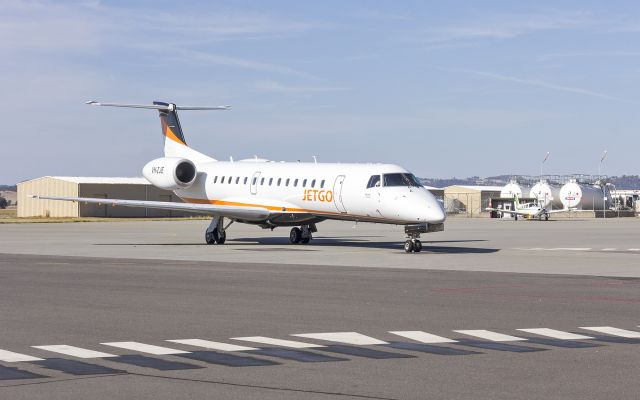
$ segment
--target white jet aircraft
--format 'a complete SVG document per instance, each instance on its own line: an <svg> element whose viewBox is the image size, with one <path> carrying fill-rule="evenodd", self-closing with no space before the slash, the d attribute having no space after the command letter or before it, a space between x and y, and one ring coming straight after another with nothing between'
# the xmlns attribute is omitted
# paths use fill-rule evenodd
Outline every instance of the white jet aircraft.
<svg viewBox="0 0 640 400"><path fill-rule="evenodd" d="M536 219L542 220L543 218L548 221L551 214L555 213L573 211L578 211L573 209L547 210L546 208L535 202L520 204L518 196L514 195L515 210L509 210L498 208L493 208L489 207L484 210L489 211L495 211L514 215L514 219L518 221L518 216L522 216L527 219Z"/></svg>
<svg viewBox="0 0 640 400"><path fill-rule="evenodd" d="M213 107L184 107L157 101L150 105L101 103L90 101L89 105L154 109L159 111L164 140L164 157L149 161L142 170L143 176L156 187L173 191L184 203L116 199L42 196L34 194L33 198L103 204L115 206L138 207L190 211L213 215L212 221L204 235L207 244L224 244L227 228L234 222L258 225L266 229L273 229L280 226L293 227L290 232L290 243L309 243L313 232L317 232L316 223L329 219L404 225L407 238L404 248L407 253L421 251L420 233L444 231L445 212L434 196L408 171L400 166L388 164L358 164L279 162L256 159L236 161L218 161L187 146L176 110L227 110L229 106ZM230 220L225 226L224 218Z"/></svg>

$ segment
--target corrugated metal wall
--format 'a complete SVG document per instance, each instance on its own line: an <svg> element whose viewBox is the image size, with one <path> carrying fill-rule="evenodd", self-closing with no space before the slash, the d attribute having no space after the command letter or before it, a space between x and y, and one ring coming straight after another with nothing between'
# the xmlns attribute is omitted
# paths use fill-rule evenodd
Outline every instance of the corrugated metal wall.
<svg viewBox="0 0 640 400"><path fill-rule="evenodd" d="M181 211L123 207L113 207L108 205L89 204L61 201L32 199L26 196L30 194L56 196L81 197L159 201L174 202L181 202L180 198L170 191L162 190L151 185L133 184L101 184L75 183L49 177L43 177L18 184L18 217L51 217L55 218L70 217L172 217L190 217L199 215L195 213Z"/></svg>
<svg viewBox="0 0 640 400"><path fill-rule="evenodd" d="M79 197L143 200L156 201L177 202L181 202L180 198L170 191L163 190L150 185L126 184L85 184L83 183L79 185ZM88 204L80 203L80 216L85 217L167 217L196 216L196 213L183 212L174 210L164 210L126 207L115 207L108 205Z"/></svg>
<svg viewBox="0 0 640 400"><path fill-rule="evenodd" d="M78 197L78 185L74 183L48 177L44 177L19 183L17 184L17 199L18 203L17 212L18 217L79 217L79 208L77 203L58 201L33 199L28 197L29 194L60 196L65 196Z"/></svg>

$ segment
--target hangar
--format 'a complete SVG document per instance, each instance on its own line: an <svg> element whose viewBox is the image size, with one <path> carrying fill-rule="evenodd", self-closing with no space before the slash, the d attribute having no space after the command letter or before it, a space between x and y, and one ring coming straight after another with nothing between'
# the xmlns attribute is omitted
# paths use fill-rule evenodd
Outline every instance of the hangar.
<svg viewBox="0 0 640 400"><path fill-rule="evenodd" d="M502 186L477 186L455 185L444 188L445 208L448 215L458 215L470 217L489 216L488 212L484 211L489 205L492 198L500 197Z"/></svg>
<svg viewBox="0 0 640 400"><path fill-rule="evenodd" d="M36 200L27 196L32 194L56 196L106 198L114 198L138 200L181 202L179 198L172 192L156 188L143 178L115 177L80 177L46 176L18 183L17 188L18 208L17 217L53 217L57 218L100 217L172 217L195 216L195 213L184 212L173 210L163 210L142 208L114 207L105 205L49 200Z"/></svg>

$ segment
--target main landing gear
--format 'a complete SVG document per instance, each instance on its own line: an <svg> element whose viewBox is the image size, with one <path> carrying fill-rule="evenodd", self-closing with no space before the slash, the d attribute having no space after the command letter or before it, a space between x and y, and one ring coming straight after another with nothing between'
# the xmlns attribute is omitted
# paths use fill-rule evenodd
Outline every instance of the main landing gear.
<svg viewBox="0 0 640 400"><path fill-rule="evenodd" d="M214 217L211 222L209 226L205 232L205 239L206 243L210 245L217 244L224 244L226 240L226 229L234 222L232 221L229 222L225 228L224 223L224 217Z"/></svg>
<svg viewBox="0 0 640 400"><path fill-rule="evenodd" d="M312 233L318 231L314 223L309 225L304 225L300 227L302 228L295 227L291 229L289 239L292 244L308 244L312 239Z"/></svg>

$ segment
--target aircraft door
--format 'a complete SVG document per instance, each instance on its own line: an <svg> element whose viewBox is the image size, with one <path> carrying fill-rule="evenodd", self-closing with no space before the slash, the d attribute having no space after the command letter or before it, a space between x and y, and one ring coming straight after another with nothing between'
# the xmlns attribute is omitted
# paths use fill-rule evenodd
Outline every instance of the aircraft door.
<svg viewBox="0 0 640 400"><path fill-rule="evenodd" d="M257 194L257 190L258 180L262 172L258 171L254 173L251 179L250 186L250 192L252 195L256 195Z"/></svg>
<svg viewBox="0 0 640 400"><path fill-rule="evenodd" d="M365 192L366 211L367 215L374 216L380 216L379 206L381 194L380 190L381 182L381 175L372 175L369 179Z"/></svg>
<svg viewBox="0 0 640 400"><path fill-rule="evenodd" d="M336 178L333 189L333 197L334 203L336 207L342 214L347 212L342 200L342 191L345 178L345 175L341 175Z"/></svg>

